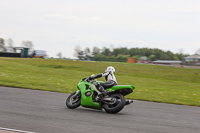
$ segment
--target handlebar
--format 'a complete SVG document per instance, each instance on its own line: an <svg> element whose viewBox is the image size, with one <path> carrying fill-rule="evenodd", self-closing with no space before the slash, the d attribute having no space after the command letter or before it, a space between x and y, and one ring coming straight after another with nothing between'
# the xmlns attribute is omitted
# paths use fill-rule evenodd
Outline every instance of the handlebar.
<svg viewBox="0 0 200 133"><path fill-rule="evenodd" d="M91 83L96 82L96 80L95 79L89 80L89 78L85 78L84 82L85 81Z"/></svg>

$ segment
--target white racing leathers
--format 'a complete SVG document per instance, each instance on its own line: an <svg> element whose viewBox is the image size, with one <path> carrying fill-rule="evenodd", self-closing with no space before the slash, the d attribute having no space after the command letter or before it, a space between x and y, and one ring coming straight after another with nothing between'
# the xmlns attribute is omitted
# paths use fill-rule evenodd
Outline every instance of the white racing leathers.
<svg viewBox="0 0 200 133"><path fill-rule="evenodd" d="M94 79L102 77L105 77L106 81L106 82L101 83L97 84L97 88L101 88L104 87L102 88L107 89L113 87L115 85L117 85L117 81L115 76L113 72L111 71L106 71L103 73L99 74L94 77ZM100 87L101 86L103 87Z"/></svg>

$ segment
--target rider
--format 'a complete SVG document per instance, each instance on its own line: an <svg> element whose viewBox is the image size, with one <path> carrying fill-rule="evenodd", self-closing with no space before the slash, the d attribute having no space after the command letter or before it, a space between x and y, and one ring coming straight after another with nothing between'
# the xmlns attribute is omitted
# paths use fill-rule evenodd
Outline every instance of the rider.
<svg viewBox="0 0 200 133"><path fill-rule="evenodd" d="M105 95L110 91L105 90L112 87L115 85L117 85L117 81L115 75L114 76L115 70L115 68L111 66L110 66L108 67L107 67L104 73L101 73L93 77L89 77L89 80L98 78L103 77L105 77L106 81L106 82L99 83L95 84L95 85L103 95Z"/></svg>

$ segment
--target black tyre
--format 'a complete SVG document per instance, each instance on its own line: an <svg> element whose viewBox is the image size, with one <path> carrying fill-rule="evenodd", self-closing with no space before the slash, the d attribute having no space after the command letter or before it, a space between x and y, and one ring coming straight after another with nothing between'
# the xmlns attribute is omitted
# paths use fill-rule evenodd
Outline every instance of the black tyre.
<svg viewBox="0 0 200 133"><path fill-rule="evenodd" d="M75 96L76 92L73 93L68 97L66 101L66 105L68 108L73 109L79 107L81 102L81 96L79 95Z"/></svg>
<svg viewBox="0 0 200 133"><path fill-rule="evenodd" d="M108 113L114 113L112 114L117 113L123 109L125 105L126 101L123 95L119 94L113 94L109 97L117 99L115 101L115 102L109 104L105 104L104 107L105 111Z"/></svg>

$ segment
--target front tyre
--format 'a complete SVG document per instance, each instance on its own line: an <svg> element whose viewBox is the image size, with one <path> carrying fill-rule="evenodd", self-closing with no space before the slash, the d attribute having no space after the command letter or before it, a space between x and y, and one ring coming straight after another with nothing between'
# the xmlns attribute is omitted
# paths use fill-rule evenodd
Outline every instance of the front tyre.
<svg viewBox="0 0 200 133"><path fill-rule="evenodd" d="M80 95L76 95L76 92L72 93L67 99L66 102L66 106L71 109L73 109L79 107L81 102L81 96Z"/></svg>
<svg viewBox="0 0 200 133"><path fill-rule="evenodd" d="M112 94L110 97L114 99L114 102L108 103L110 104L106 104L105 103L104 108L107 113L114 113L112 114L117 113L123 109L125 105L126 101L123 95L121 94Z"/></svg>

